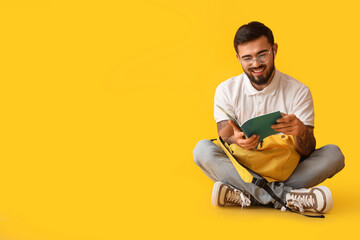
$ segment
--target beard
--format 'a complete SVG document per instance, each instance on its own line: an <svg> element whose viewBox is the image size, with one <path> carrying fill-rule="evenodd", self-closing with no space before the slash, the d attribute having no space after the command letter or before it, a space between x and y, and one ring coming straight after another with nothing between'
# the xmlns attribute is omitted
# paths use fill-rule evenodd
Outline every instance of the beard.
<svg viewBox="0 0 360 240"><path fill-rule="evenodd" d="M256 85L266 85L269 81L271 76L274 71L274 60L273 62L267 71L266 67L268 66L262 65L256 68L248 68L248 71L245 71L245 69L243 69L245 73L251 82ZM252 69L258 69L263 67L265 67L264 74L259 76L254 76L251 72Z"/></svg>

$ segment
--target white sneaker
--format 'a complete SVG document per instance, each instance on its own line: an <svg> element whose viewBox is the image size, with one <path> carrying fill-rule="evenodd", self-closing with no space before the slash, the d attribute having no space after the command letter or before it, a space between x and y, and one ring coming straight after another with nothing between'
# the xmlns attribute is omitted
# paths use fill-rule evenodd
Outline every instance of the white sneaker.
<svg viewBox="0 0 360 240"><path fill-rule="evenodd" d="M212 205L221 207L231 205L238 205L242 207L251 205L250 196L250 194L246 194L239 190L227 184L220 182L216 182L213 188L212 197L211 201Z"/></svg>
<svg viewBox="0 0 360 240"><path fill-rule="evenodd" d="M295 189L286 195L286 199L287 207L299 212L304 212L308 211L309 212L324 213L332 209L333 205L332 197L330 189L324 186L319 186L312 188L308 189L302 188L304 189ZM286 210L283 207L282 210Z"/></svg>

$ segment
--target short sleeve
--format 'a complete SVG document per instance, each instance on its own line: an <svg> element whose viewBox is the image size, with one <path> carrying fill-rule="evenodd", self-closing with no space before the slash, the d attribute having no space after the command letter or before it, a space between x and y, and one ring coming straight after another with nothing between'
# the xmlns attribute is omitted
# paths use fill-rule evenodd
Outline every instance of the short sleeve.
<svg viewBox="0 0 360 240"><path fill-rule="evenodd" d="M221 107L228 113L235 118L234 110L234 106L233 105L230 101L230 91L225 87L224 82L217 87L215 94L214 101L214 115L216 123L221 122L219 121L227 120L229 119L224 112L220 110L217 106L218 105Z"/></svg>
<svg viewBox="0 0 360 240"><path fill-rule="evenodd" d="M294 114L306 125L314 126L314 106L313 102L312 95L308 87L304 87L299 93L296 97L295 99L292 113Z"/></svg>

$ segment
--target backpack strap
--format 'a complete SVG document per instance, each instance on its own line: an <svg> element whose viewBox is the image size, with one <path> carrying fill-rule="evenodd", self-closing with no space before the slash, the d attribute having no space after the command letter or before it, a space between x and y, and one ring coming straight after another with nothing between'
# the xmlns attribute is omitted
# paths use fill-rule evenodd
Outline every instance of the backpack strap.
<svg viewBox="0 0 360 240"><path fill-rule="evenodd" d="M228 157L237 171L239 175L243 180L245 182L250 183L253 181L254 175L251 170L247 168L238 162L234 157L228 148L228 144L219 136L219 138L214 140L217 140L216 143L224 152Z"/></svg>

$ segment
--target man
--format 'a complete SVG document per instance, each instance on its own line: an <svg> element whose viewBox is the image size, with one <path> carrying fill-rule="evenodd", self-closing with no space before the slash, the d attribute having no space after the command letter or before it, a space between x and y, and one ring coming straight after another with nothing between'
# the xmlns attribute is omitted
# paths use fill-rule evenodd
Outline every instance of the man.
<svg viewBox="0 0 360 240"><path fill-rule="evenodd" d="M214 114L219 136L230 145L235 143L242 148L254 151L260 137L255 135L246 138L244 134L216 105L220 105L241 124L251 118L276 111L281 111L283 117L278 120L276 124L272 125L273 129L285 135L292 135L294 139L295 149L301 156L301 160L292 174L286 181L267 183L271 190L293 210L301 212L308 211L322 213L329 211L333 204L330 190L324 186L313 187L332 177L344 167L344 156L336 145L327 145L319 149L315 150L316 143L314 135L314 112L312 96L308 87L291 77L278 71L275 67L274 62L278 48L278 44L274 43L274 38L271 30L263 24L258 22L251 22L240 27L236 33L234 43L237 58L240 62L244 72L238 76L233 77L222 83L216 88ZM242 206L259 205L272 205L276 208L282 208L281 204L273 199L265 190L252 183L244 182L227 156L220 147L208 140L200 140L193 151L195 162L208 177L215 182L212 197L212 204L216 206L223 206L236 204Z"/></svg>

